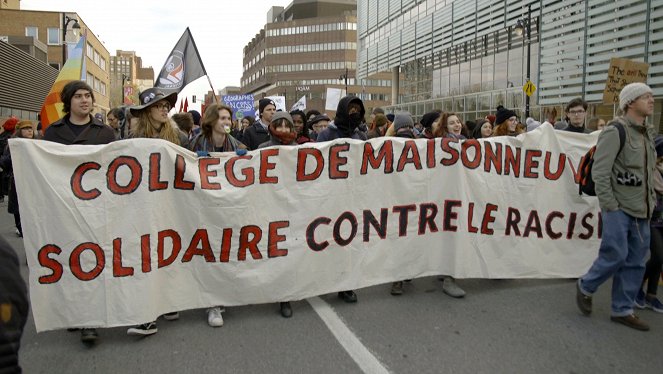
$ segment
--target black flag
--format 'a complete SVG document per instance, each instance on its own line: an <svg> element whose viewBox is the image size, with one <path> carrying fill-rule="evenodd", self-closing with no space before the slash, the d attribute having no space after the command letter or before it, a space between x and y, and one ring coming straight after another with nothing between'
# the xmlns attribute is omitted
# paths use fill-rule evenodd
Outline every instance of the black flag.
<svg viewBox="0 0 663 374"><path fill-rule="evenodd" d="M154 87L160 88L168 93L179 92L188 84L201 77L207 74L188 26L184 33L175 46L165 63L154 84Z"/></svg>

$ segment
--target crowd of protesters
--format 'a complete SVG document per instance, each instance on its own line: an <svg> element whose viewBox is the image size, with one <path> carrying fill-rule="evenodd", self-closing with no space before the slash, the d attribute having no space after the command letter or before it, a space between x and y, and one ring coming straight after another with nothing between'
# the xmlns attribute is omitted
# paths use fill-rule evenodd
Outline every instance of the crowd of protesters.
<svg viewBox="0 0 663 374"><path fill-rule="evenodd" d="M278 111L275 102L268 98L259 100L258 118L244 117L234 126L232 108L219 104L208 105L202 115L195 110L168 116L177 99L177 93L167 95L154 87L139 93L139 104L125 109L114 108L108 112L106 125L93 115L94 93L84 81L74 81L64 87L61 94L65 116L49 126L42 135L34 122L12 118L5 121L0 134L0 148L5 151L0 160L0 200L9 195L9 210L15 217L17 235L23 235L7 138L12 137L47 140L63 144L104 144L128 138L155 138L162 139L197 153L199 157L207 157L212 152L234 152L242 156L248 151L266 147L284 147L313 142L323 142L341 138L365 140L391 136L412 139L450 138L459 141L466 139L483 139L498 136L517 136L542 125L531 117L522 122L513 110L498 105L494 114L464 123L457 113L435 110L424 114L416 124L409 112L387 114L380 108L374 108L367 119L363 101L354 95L341 98L333 120L326 114L315 110L286 112ZM620 92L620 108L624 114L607 123L599 118L587 118L588 104L580 98L571 100L565 107L563 120L557 120L555 111L548 113L545 123L558 130L584 134L603 129L599 137L593 170L603 219L604 233L598 257L587 274L578 279L576 301L583 315L591 314L592 293L610 277L614 278L611 320L639 330L648 330L648 326L634 314L633 307L648 308L663 314L663 305L656 297L663 259L663 136L654 140L655 132L645 121L653 112L652 90L644 84L630 84ZM443 283L443 292L455 298L465 297L465 292L450 275L438 277ZM211 327L223 326L223 305L207 309L207 321ZM128 329L130 335L150 335L157 332L156 321ZM81 329L81 340L89 344L99 338L96 329ZM280 302L280 314L287 319L294 315L289 300ZM338 297L349 303L357 302L357 294L352 290L338 292ZM392 283L391 295L401 295L408 279ZM621 152L623 140L619 126L624 127L628 152ZM168 320L176 320L180 315L175 311L162 316ZM630 184L621 182L625 175L637 182ZM651 254L645 266L647 252ZM640 203L634 204L634 195Z"/></svg>

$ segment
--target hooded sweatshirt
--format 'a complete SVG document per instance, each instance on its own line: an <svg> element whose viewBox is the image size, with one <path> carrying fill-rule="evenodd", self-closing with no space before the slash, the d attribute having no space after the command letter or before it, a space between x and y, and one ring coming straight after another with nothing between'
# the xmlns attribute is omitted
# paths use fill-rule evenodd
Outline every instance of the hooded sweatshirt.
<svg viewBox="0 0 663 374"><path fill-rule="evenodd" d="M359 128L365 115L365 109L362 101L355 96L349 95L342 98L338 105L334 122L329 127L319 134L316 140L320 142L332 140L339 138L351 138L361 140L367 140L366 134L358 129ZM361 109L359 113L349 114L349 105L354 102L359 104Z"/></svg>

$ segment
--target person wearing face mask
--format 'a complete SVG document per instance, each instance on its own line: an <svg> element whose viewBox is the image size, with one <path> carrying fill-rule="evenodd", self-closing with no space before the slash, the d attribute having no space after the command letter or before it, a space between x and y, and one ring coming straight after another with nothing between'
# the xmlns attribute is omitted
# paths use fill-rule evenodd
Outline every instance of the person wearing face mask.
<svg viewBox="0 0 663 374"><path fill-rule="evenodd" d="M272 118L268 129L271 139L263 143L258 146L258 149L269 147L293 146L298 144L296 140L297 138L297 132L293 123L293 119L289 113L285 112L276 112ZM284 302L280 302L280 312L283 318L290 318L293 313L291 305L289 301Z"/></svg>
<svg viewBox="0 0 663 374"><path fill-rule="evenodd" d="M220 104L210 104L205 111L201 123L201 132L193 138L190 144L190 150L196 152L234 152L238 149L246 149L247 147L230 134L232 111L230 107Z"/></svg>
<svg viewBox="0 0 663 374"><path fill-rule="evenodd" d="M365 109L362 100L353 95L349 95L342 98L338 105L335 118L328 128L320 133L317 138L317 142L321 142L328 141L340 138L349 138L361 140L367 140L366 134L359 129L363 121L365 114Z"/></svg>
<svg viewBox="0 0 663 374"><path fill-rule="evenodd" d="M338 103L335 120L324 130L317 136L317 142L329 141L340 138L348 138L366 141L367 139L366 134L360 131L359 127L363 120L366 112L362 100L353 95L349 95L342 98ZM348 303L352 303L357 302L357 294L352 290L338 292L338 297Z"/></svg>

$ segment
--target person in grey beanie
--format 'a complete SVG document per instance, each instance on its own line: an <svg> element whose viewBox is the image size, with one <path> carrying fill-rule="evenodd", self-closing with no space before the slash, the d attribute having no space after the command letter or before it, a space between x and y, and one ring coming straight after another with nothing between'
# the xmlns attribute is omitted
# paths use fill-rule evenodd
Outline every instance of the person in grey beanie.
<svg viewBox="0 0 663 374"><path fill-rule="evenodd" d="M394 136L398 137L414 139L415 137L413 129L414 129L414 123L412 117L409 112L402 112L397 114L396 113L393 123L395 135Z"/></svg>
<svg viewBox="0 0 663 374"><path fill-rule="evenodd" d="M582 314L589 316L592 311L592 296L607 279L613 277L611 312L611 321L642 331L649 331L649 326L634 314L634 301L640 288L645 268L645 258L650 245L650 220L656 204L655 186L656 158L654 139L656 132L654 127L646 123L646 118L654 113L654 101L652 89L644 83L632 83L623 88L619 96L619 105L624 115L616 118L608 124L599 136L594 155L592 174L601 211L603 233L598 256L586 274L579 278L576 284L576 303ZM617 126L622 126L625 137L625 143L622 151L620 131Z"/></svg>

